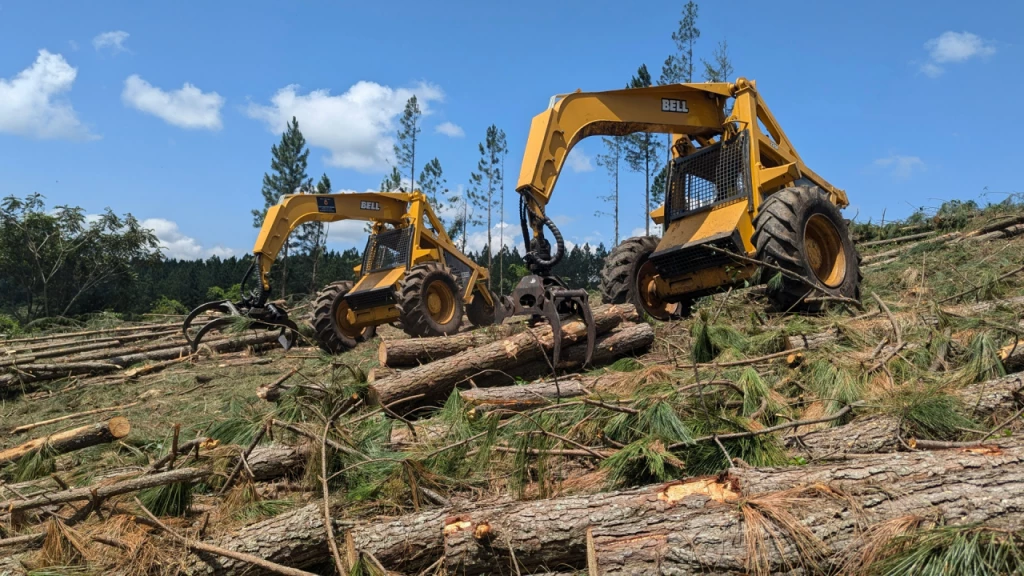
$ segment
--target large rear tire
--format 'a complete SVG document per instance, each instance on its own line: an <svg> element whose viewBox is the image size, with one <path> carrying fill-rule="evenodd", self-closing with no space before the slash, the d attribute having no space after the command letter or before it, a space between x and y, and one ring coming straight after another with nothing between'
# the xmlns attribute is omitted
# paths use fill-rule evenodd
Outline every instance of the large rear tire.
<svg viewBox="0 0 1024 576"><path fill-rule="evenodd" d="M473 326L478 327L489 326L495 324L495 307L487 303L483 296L478 292L474 292L473 298L470 304L466 309L466 315ZM492 301L500 305L500 297L492 291L491 294Z"/></svg>
<svg viewBox="0 0 1024 576"><path fill-rule="evenodd" d="M372 339L376 333L376 326L371 326L358 329L348 324L348 306L343 297L354 287L353 281L337 281L326 286L317 294L312 311L312 325L314 329L316 341L320 348L328 353L335 354L354 348L358 343Z"/></svg>
<svg viewBox="0 0 1024 576"><path fill-rule="evenodd" d="M411 336L428 337L456 334L460 326L464 312L464 306L455 277L439 263L431 262L413 267L405 276L401 282L399 293L399 301L400 319L404 330Z"/></svg>
<svg viewBox="0 0 1024 576"><path fill-rule="evenodd" d="M632 303L636 308L638 313L664 321L679 318L689 313L688 302L666 302L657 292L654 282L654 277L657 273L649 259L650 255L655 251L659 241L658 237L645 236L626 239L613 249L605 261L601 276L600 288L603 302L615 304Z"/></svg>
<svg viewBox="0 0 1024 576"><path fill-rule="evenodd" d="M828 194L818 186L800 186L783 189L769 196L762 204L754 221L755 229L753 239L758 259L793 273L807 280L803 281L767 267L762 269L762 280L768 280L780 275L778 280L768 282L768 294L779 311L819 312L825 306L823 301L805 302L806 298L822 292L830 296L860 300L861 290L860 258L855 248L846 223L838 207L830 201Z"/></svg>

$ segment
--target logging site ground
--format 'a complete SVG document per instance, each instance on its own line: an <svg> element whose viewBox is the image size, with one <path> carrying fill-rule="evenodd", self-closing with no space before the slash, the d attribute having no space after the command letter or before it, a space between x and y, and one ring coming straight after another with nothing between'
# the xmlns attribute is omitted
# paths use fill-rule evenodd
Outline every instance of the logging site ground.
<svg viewBox="0 0 1024 576"><path fill-rule="evenodd" d="M517 321L442 338L410 339L398 328L383 326L375 339L333 357L301 342L288 351L242 325L187 353L177 317L145 325L101 317L72 331L37 333L5 341L0 367L0 574L355 574L1009 574L1024 568L1021 513L1024 508L1024 445L1020 443L1024 357L1023 208L1010 201L985 207L950 202L933 218L853 227L864 276L861 302L838 299L817 315L768 313L761 285L736 289L699 299L690 317L671 322L642 321L630 305L605 305L591 298L599 337L592 365L582 370L581 330L568 322L557 379L545 359L551 330Z"/></svg>

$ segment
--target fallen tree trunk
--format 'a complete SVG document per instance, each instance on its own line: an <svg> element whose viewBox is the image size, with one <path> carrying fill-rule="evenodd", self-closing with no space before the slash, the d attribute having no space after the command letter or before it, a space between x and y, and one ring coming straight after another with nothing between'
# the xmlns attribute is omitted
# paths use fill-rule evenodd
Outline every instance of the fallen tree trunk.
<svg viewBox="0 0 1024 576"><path fill-rule="evenodd" d="M559 398L564 399L587 395L589 392L585 386L585 382L579 379L567 378L559 381L557 385L552 381L541 382L520 386L506 386L486 388L477 388L460 391L460 395L470 409L480 414L496 410L501 410L519 412L553 403Z"/></svg>
<svg viewBox="0 0 1024 576"><path fill-rule="evenodd" d="M57 379L79 374L88 374L93 375L117 371L133 364L146 361L166 361L191 356L191 350L188 346L175 345L148 352L129 354L108 358L106 362L63 363L42 365L36 364L28 364L10 368L9 372L16 368L17 372L0 375L0 392L24 384ZM248 347L277 341L277 332L265 332L260 334L250 335L240 338L233 338L204 343L201 349L207 347L213 352L218 353L235 351Z"/></svg>
<svg viewBox="0 0 1024 576"><path fill-rule="evenodd" d="M131 428L128 418L115 417L105 422L89 425L58 433L42 438L38 438L0 452L0 465L16 461L22 457L38 450L44 450L55 455L69 452L100 444L108 443L127 436Z"/></svg>
<svg viewBox="0 0 1024 576"><path fill-rule="evenodd" d="M407 411L425 403L435 402L444 398L458 385L478 375L497 372L507 372L517 366L536 359L540 359L552 349L553 339L551 327L544 325L496 342L465 351L429 364L409 369L384 380L376 381L369 386L369 400L376 405L388 405L405 398L423 395L414 402L404 402L400 410ZM604 334L622 322L637 319L636 309L628 305L604 305L593 310L593 317L598 335ZM586 338L586 329L582 321L573 321L562 326L563 346Z"/></svg>
<svg viewBox="0 0 1024 576"><path fill-rule="evenodd" d="M605 365L625 356L637 354L646 349L654 342L655 336L653 328L645 323L624 323L611 332L597 336L591 366L595 367ZM506 386L519 381L530 381L551 376L551 366L547 360L540 359L515 366L505 372L491 372L474 377L473 381L480 387ZM586 355L586 343L581 342L562 350L561 356L557 369L559 375L582 371Z"/></svg>
<svg viewBox="0 0 1024 576"><path fill-rule="evenodd" d="M773 504L790 513L820 541L820 562L828 571L845 559L844 552L858 547L857 535L865 528L908 515L918 515L954 525L984 522L997 527L1016 527L1024 520L1024 449L1018 441L1002 450L952 450L875 455L817 466L781 468L733 468L724 476L608 493L545 500L480 503L468 511L446 508L351 527L357 549L372 552L390 570L414 573L442 558L448 572L469 575L507 572L516 565L524 574L549 568L586 570L588 530L601 574L743 573L752 571L744 552L744 508L757 513ZM311 567L328 559L320 505L311 505L219 538L215 543L296 567ZM783 570L787 559L798 564L799 553L785 529L778 529L780 552L766 533L763 550L771 570ZM190 558L187 562L188 574L241 575L247 567L216 559Z"/></svg>
<svg viewBox="0 0 1024 576"><path fill-rule="evenodd" d="M268 560L297 568L311 568L328 561L329 552L323 520L324 516L322 503L314 503L242 529L214 540L214 545L255 555ZM376 518L373 523L357 525L336 521L336 529L342 532L349 529L357 551L372 553L386 567L404 573L417 573L439 560L443 545L441 529L447 511L441 509L434 509L416 514L394 518ZM190 575L227 575L264 576L270 573L230 558L194 553L186 560L184 571ZM331 510L336 516L342 512L342 506L337 506Z"/></svg>
<svg viewBox="0 0 1024 576"><path fill-rule="evenodd" d="M299 474L305 467L311 451L308 444L303 443L297 446L278 445L258 446L252 450L245 461L253 475L253 481L266 481Z"/></svg>
<svg viewBox="0 0 1024 576"><path fill-rule="evenodd" d="M133 402L133 403L110 407L100 408L53 418L19 426L11 430L9 434L19 434L37 428L64 421L102 413L127 409L136 406L140 402Z"/></svg>
<svg viewBox="0 0 1024 576"><path fill-rule="evenodd" d="M0 341L5 345L20 343L37 342L58 339L68 339L77 338L94 335L127 332L143 330L175 327L180 328L180 323L164 323L160 324L150 324L88 331L72 332L47 335L43 336L4 340Z"/></svg>
<svg viewBox="0 0 1024 576"><path fill-rule="evenodd" d="M89 486L44 494L39 496L0 502L0 510L7 512L16 512L45 506L92 500L94 494L101 499L164 485L182 482L189 482L201 479L210 475L211 471L198 468L181 468L160 473L149 475L143 475L127 480L105 485Z"/></svg>
<svg viewBox="0 0 1024 576"><path fill-rule="evenodd" d="M422 338L407 338L392 340L382 340L378 348L378 358L381 366L392 368L412 367L449 357L465 350L487 344L510 336L521 329L513 324L492 326L449 336Z"/></svg>
<svg viewBox="0 0 1024 576"><path fill-rule="evenodd" d="M819 429L789 437L787 442L797 450L815 458L827 458L838 455L855 454L890 453L904 449L899 439L904 433L899 416L879 414L873 414L858 417L844 425ZM985 418L991 420L1015 412L1024 402L1024 379L1017 374L969 385L956 392L966 416L978 419Z"/></svg>

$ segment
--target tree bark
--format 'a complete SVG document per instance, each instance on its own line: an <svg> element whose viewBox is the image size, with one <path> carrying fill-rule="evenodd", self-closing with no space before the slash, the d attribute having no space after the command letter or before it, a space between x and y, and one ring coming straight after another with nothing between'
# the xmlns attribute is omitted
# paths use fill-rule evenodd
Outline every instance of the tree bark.
<svg viewBox="0 0 1024 576"><path fill-rule="evenodd" d="M52 505L68 503L78 501L88 501L93 499L93 489L101 500L114 496L178 482L188 482L198 480L210 475L210 471L198 468L181 468L165 472L149 475L144 475L134 478L106 485L89 486L50 493L34 497L4 501L0 503L0 510L7 512L14 512Z"/></svg>
<svg viewBox="0 0 1024 576"><path fill-rule="evenodd" d="M313 503L270 519L249 526L214 540L214 545L255 555L268 560L297 568L311 568L328 561L329 553L323 521L323 509L321 503ZM371 523L357 525L336 521L337 530L344 531L350 529L356 550L371 553L385 566L396 571L415 574L439 559L443 550L442 527L445 515L445 510L435 509L415 514L394 518L377 518ZM258 568L229 558L194 553L186 560L185 573L191 575L225 576L230 575L261 576L268 574ZM341 505L331 509L336 517L343 512Z"/></svg>
<svg viewBox="0 0 1024 576"><path fill-rule="evenodd" d="M557 398L566 399L587 395L589 391L585 388L585 383L579 379L568 378L559 380L557 387L553 381L540 382L521 386L506 386L486 388L475 388L459 392L462 398L470 408L478 413L486 413L497 409L517 412L527 410L555 402Z"/></svg>
<svg viewBox="0 0 1024 576"><path fill-rule="evenodd" d="M444 399L459 384L481 374L503 372L532 360L540 359L551 350L553 337L551 327L544 325L496 342L462 352L450 357L404 371L388 379L376 381L369 386L369 400L376 405L388 405L405 398L418 395L424 395L415 402L404 402L397 408L405 412L419 405ZM638 319L634 306L628 305L604 305L593 310L593 316L598 335L604 334L622 322ZM586 329L581 321L573 321L562 326L563 347L586 338Z"/></svg>
<svg viewBox="0 0 1024 576"><path fill-rule="evenodd" d="M597 336L591 366L601 366L612 362L619 358L633 354L637 354L646 349L654 342L655 335L652 327L645 323L624 323L611 332ZM551 376L551 367L547 360L539 359L516 366L504 372L491 372L472 379L478 387L506 386L521 381L530 381ZM582 370L586 354L586 342L580 342L562 350L561 357L557 368L559 374L569 374Z"/></svg>
<svg viewBox="0 0 1024 576"><path fill-rule="evenodd" d="M310 452L310 446L304 443L297 446L278 445L256 446L246 459L249 468L254 475L253 480L258 481L266 481L288 476L293 476L305 469Z"/></svg>
<svg viewBox="0 0 1024 576"><path fill-rule="evenodd" d="M861 530L905 515L919 515L950 524L984 523L1009 529L1024 521L1024 447L1017 441L1001 450L952 450L870 455L824 465L781 468L734 468L722 476L601 494L565 497L551 500L484 502L465 510L450 507L354 526L351 530L357 549L372 552L388 569L414 573L443 557L448 572L466 575L510 572L512 553L522 574L548 569L585 570L587 563L587 533L590 528L600 574L748 573L742 507L782 507L823 542L823 566L834 569L849 546L856 550ZM319 504L310 505L219 538L215 543L296 567L312 567L328 558ZM798 555L788 532L769 521L780 535L781 555L768 535L763 538L771 571L783 571L786 559L798 566ZM189 557L188 574L241 575L247 567L221 559ZM799 493L777 494L802 489Z"/></svg>
<svg viewBox="0 0 1024 576"><path fill-rule="evenodd" d="M55 454L61 454L109 442L127 436L131 428L128 419L123 417L114 417L108 421L81 427L47 436L42 438L38 438L0 452L0 465L11 463L32 452L40 449L44 449Z"/></svg>
<svg viewBox="0 0 1024 576"><path fill-rule="evenodd" d="M378 348L378 358L381 366L392 368L412 367L449 357L465 350L487 344L508 337L521 330L519 326L512 324L492 326L448 336L424 338L405 338L393 340L382 340Z"/></svg>
<svg viewBox="0 0 1024 576"><path fill-rule="evenodd" d="M191 353L189 346L173 345L148 352L121 355L108 358L106 362L90 362L47 364L27 364L8 369L8 374L0 374L0 393L24 384L57 379L79 374L88 374L93 375L117 371L133 364L145 361L163 361L188 357ZM278 339L276 331L235 338L230 338L204 343L204 347L208 346L215 353L229 352L252 346L274 342Z"/></svg>

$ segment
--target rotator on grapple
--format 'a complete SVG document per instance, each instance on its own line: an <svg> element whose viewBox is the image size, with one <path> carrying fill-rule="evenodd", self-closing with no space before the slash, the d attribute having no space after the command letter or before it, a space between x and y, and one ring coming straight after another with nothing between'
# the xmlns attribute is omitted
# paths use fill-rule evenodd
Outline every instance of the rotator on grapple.
<svg viewBox="0 0 1024 576"><path fill-rule="evenodd" d="M533 208L527 191L520 191L520 221L524 240L528 247L524 260L531 273L521 279L512 293L510 315L531 315L535 320L544 317L552 328L553 336L553 353L552 366L557 366L560 356L562 335L561 320L563 316L574 315L583 320L587 330L587 346L584 364L589 364L592 359L596 337L596 330L588 300L589 296L585 289L571 289L557 276L550 271L563 258L565 251L564 241L556 225L546 216ZM556 249L552 255L550 242L544 237L544 227L550 230L555 239Z"/></svg>
<svg viewBox="0 0 1024 576"><path fill-rule="evenodd" d="M211 331L224 329L234 324L245 323L247 328L262 330L280 329L279 342L287 351L295 344L298 336L298 328L283 309L268 301L268 292L258 278L257 287L236 302L227 299L208 302L199 306L190 312L183 323L182 330L193 352L197 351L200 341ZM241 282L242 291L254 271L259 269L260 254L256 254ZM202 324L194 333L190 330L195 319L211 312L224 314Z"/></svg>

